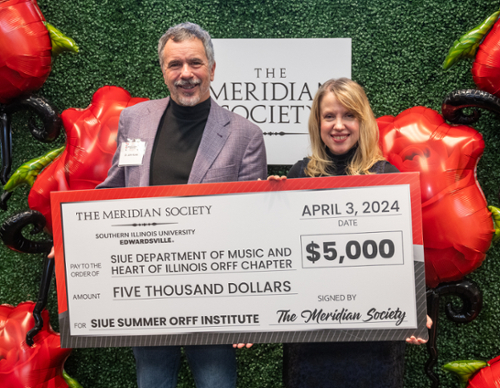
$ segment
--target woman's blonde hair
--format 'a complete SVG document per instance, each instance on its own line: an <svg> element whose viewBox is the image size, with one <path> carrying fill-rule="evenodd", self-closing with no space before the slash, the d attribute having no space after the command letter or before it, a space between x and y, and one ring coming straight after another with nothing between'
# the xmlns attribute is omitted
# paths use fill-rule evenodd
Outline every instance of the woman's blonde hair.
<svg viewBox="0 0 500 388"><path fill-rule="evenodd" d="M312 153L310 160L305 170L306 175L311 176L324 176L331 175L328 171L332 164L331 160L327 157L326 146L322 140L320 132L321 118L320 106L323 98L327 93L332 93L345 108L354 114L360 124L358 145L354 156L347 168L348 175L371 174L369 170L377 161L384 160L383 156L378 144L379 138L379 132L377 124L366 94L361 86L356 82L346 78L330 79L320 87L315 96L312 105L309 120L309 131L311 143Z"/></svg>

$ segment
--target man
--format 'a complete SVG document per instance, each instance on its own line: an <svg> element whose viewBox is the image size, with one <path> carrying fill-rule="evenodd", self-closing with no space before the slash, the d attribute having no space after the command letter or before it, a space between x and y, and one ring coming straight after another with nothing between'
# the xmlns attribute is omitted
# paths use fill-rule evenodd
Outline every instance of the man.
<svg viewBox="0 0 500 388"><path fill-rule="evenodd" d="M212 42L208 33L195 24L183 23L169 29L160 39L158 49L159 58L165 82L170 92L170 98L144 102L123 110L120 117L116 152L107 179L97 188L103 188L252 180L265 179L267 172L265 151L262 132L258 127L245 119L220 107L210 96L210 83L214 78L215 64ZM198 388L223 388L236 387L236 367L235 352L232 345L215 345L211 346L185 346L184 350L187 357ZM134 348L139 388L175 388L180 362L180 347L172 346ZM135 159L138 152L142 157L142 161Z"/></svg>

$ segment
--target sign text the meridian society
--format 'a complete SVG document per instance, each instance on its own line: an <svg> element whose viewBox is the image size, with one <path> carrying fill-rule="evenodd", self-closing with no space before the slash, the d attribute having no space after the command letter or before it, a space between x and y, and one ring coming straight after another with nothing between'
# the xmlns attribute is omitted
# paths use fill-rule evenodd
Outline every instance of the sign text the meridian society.
<svg viewBox="0 0 500 388"><path fill-rule="evenodd" d="M181 206L181 207L151 208L114 209L110 210L77 212L75 213L78 221L89 221L98 220L117 219L140 218L166 217L210 215L212 206Z"/></svg>

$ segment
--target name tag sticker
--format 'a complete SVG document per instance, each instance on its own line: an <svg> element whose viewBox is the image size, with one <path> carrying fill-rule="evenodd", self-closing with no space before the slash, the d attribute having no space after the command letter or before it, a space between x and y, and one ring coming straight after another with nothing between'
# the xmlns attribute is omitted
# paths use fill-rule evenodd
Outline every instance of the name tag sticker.
<svg viewBox="0 0 500 388"><path fill-rule="evenodd" d="M128 139L128 141L121 144L120 154L119 161L119 166L133 166L142 165L143 161L143 157L145 153L146 147L146 143L140 139Z"/></svg>

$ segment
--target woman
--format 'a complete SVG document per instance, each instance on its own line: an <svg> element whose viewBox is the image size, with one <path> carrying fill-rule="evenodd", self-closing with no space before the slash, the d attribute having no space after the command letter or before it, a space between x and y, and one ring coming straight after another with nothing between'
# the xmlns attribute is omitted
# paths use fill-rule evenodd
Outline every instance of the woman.
<svg viewBox="0 0 500 388"><path fill-rule="evenodd" d="M313 101L309 123L309 129L312 151L312 156L296 163L289 172L288 178L295 178L340 175L352 175L376 173L392 173L399 172L396 168L385 161L378 145L378 127L364 90L354 81L344 78L328 80L318 91Z"/></svg>
<svg viewBox="0 0 500 388"><path fill-rule="evenodd" d="M297 178L327 176L390 173L397 173L398 169L385 161L378 145L378 129L376 121L363 88L354 81L344 78L329 80L320 87L313 101L309 123L309 129L312 151L312 155L296 163L289 172L288 178ZM311 343L307 344L284 344L284 383L287 388L324 387L360 388L365 387L403 387L405 342L384 342ZM426 342L419 338L411 337L406 340L410 343L418 344ZM427 328L433 323L428 319ZM271 180L281 179L274 176Z"/></svg>

